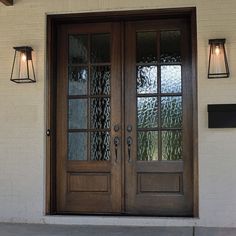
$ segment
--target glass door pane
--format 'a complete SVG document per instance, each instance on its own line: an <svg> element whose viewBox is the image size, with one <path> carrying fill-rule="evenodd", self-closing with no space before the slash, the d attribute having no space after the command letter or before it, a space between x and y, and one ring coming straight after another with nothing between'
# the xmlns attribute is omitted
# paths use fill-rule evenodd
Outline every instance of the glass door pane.
<svg viewBox="0 0 236 236"><path fill-rule="evenodd" d="M136 33L136 65L137 83L136 100L137 106L136 110L137 114L137 160L141 161L160 160L177 160L182 159L182 137L181 133L182 125L182 87L180 41L181 35L179 30L173 31L148 31Z"/></svg>
<svg viewBox="0 0 236 236"><path fill-rule="evenodd" d="M69 35L68 75L68 160L87 160L106 161L110 160L110 150L111 106L111 52L110 48L111 42L111 37L109 33L103 34L99 33L95 34L73 34Z"/></svg>

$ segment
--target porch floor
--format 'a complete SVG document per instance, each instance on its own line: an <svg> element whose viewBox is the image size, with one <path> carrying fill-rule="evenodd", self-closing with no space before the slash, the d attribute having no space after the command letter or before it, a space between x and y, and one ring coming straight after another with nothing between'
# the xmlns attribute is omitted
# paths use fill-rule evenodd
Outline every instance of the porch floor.
<svg viewBox="0 0 236 236"><path fill-rule="evenodd" d="M236 236L236 228L210 228L196 227L195 229L192 227L136 227L104 226L79 226L57 225L35 224L20 224L0 223L0 236L94 236L145 236L213 236Z"/></svg>

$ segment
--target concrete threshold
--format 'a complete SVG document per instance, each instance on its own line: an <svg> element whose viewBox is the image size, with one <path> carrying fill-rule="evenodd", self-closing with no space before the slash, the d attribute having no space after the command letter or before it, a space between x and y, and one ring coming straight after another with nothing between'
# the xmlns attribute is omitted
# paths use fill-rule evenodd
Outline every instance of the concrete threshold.
<svg viewBox="0 0 236 236"><path fill-rule="evenodd" d="M4 223L0 223L0 236L227 236L236 236L236 228L223 228L189 227L141 227L113 226L93 226L59 225L37 224L18 224Z"/></svg>

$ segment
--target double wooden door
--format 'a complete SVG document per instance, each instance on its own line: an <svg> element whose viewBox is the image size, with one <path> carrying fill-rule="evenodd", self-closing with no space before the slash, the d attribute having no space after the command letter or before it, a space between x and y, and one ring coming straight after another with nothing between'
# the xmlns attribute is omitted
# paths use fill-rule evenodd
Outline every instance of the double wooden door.
<svg viewBox="0 0 236 236"><path fill-rule="evenodd" d="M58 31L57 56L57 87L56 142L57 146L56 155L56 208L58 213L93 214L119 214L172 216L185 215L191 215L193 211L192 168L192 111L191 102L192 98L189 38L187 22L177 19L171 20L94 23L67 25L62 25Z"/></svg>

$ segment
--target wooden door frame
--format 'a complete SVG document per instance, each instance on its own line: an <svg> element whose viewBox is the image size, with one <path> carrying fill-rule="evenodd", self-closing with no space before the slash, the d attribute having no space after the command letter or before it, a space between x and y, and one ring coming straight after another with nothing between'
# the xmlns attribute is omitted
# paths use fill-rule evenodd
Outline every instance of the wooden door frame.
<svg viewBox="0 0 236 236"><path fill-rule="evenodd" d="M192 59L191 63L192 75L193 99L193 159L193 183L194 195L193 203L194 201L193 217L199 217L198 180L198 126L197 119L198 115L197 104L197 49L196 14L196 7L191 7L189 8L160 9L144 10L118 11L89 13L70 14L48 15L47 20L46 70L46 101L47 105L46 112L46 172L46 200L45 211L47 215L52 215L56 214L56 164L55 166L56 158L56 100L56 83L57 73L56 67L57 47L56 43L57 39L57 28L63 24L103 22L112 21L126 21L162 19L186 18L189 22L191 38Z"/></svg>

